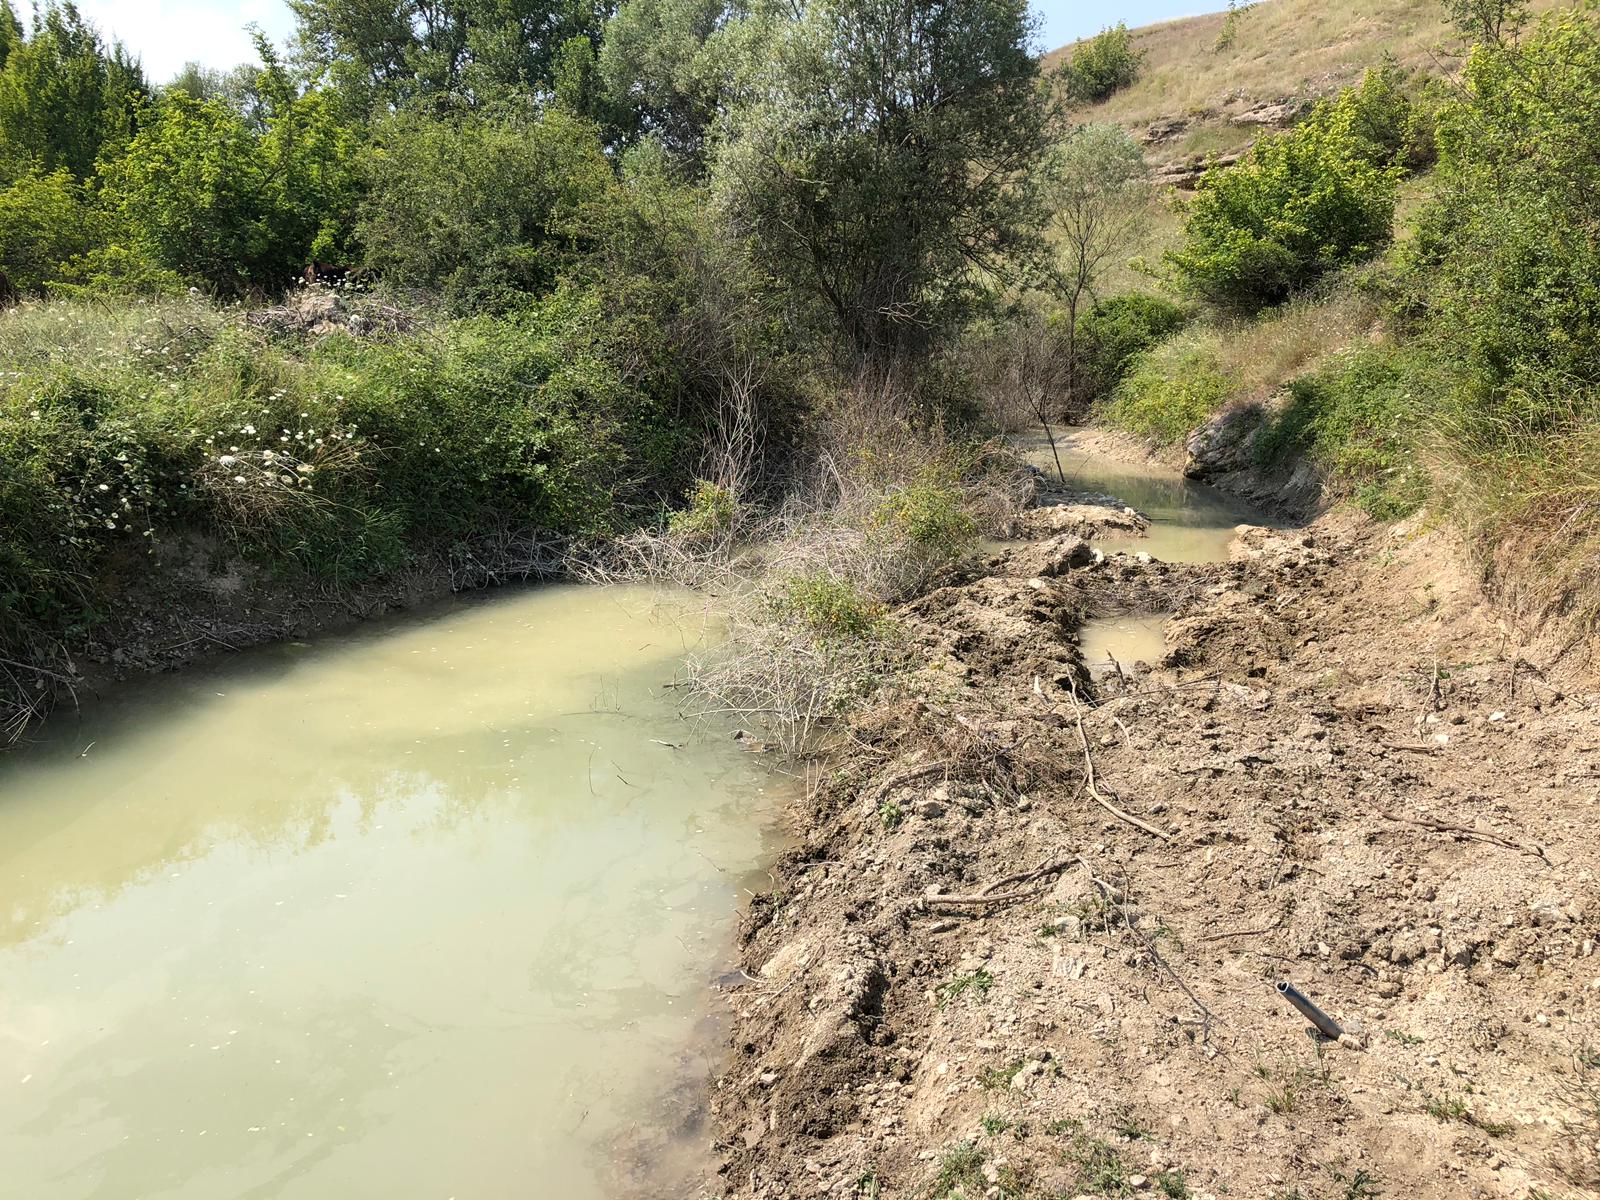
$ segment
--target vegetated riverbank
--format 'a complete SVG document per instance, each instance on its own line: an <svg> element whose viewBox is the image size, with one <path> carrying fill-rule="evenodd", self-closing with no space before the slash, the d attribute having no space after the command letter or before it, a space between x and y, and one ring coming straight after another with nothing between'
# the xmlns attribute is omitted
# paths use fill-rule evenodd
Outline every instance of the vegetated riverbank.
<svg viewBox="0 0 1600 1200"><path fill-rule="evenodd" d="M1510 630L1483 598L1456 539L1417 520L1386 527L1341 510L1294 532L1243 531L1228 563L1174 566L1123 554L1100 561L1072 535L1009 550L895 611L922 664L896 701L860 711L800 813L800 836L741 930L748 983L732 990L733 1058L714 1099L729 1197L1271 1196L1570 1196L1600 1185L1598 854L1586 814L1600 799L1600 698L1575 668ZM1089 679L1076 640L1088 615L1172 611L1163 661ZM1330 1012L1351 1036L1323 1045L1273 989L1290 980Z"/></svg>

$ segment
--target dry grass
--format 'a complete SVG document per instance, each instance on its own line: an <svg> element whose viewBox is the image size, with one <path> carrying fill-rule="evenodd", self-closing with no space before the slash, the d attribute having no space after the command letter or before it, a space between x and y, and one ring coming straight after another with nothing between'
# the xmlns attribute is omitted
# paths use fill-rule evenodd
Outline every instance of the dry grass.
<svg viewBox="0 0 1600 1200"><path fill-rule="evenodd" d="M1555 433L1503 428L1489 435L1481 426L1441 431L1430 460L1441 504L1455 518L1481 556L1487 584L1499 602L1528 626L1558 629L1569 647L1590 660L1600 648L1600 418L1591 399L1586 407L1577 404L1563 431Z"/></svg>
<svg viewBox="0 0 1600 1200"><path fill-rule="evenodd" d="M1150 25L1136 31L1136 44L1146 55L1136 82L1107 101L1072 112L1073 120L1112 121L1137 131L1160 118L1187 117L1194 122L1182 140L1151 148L1151 157L1164 161L1198 153L1220 153L1241 148L1253 140L1254 129L1233 124L1229 117L1258 103L1327 96L1358 81L1364 71L1390 58L1404 68L1437 71L1453 67L1460 40L1446 21L1440 0L1343 0L1335 5L1322 0L1264 0L1239 15L1231 47L1216 49L1227 13L1220 12ZM1047 69L1057 65L1072 49L1066 46L1044 56ZM1535 12L1562 7L1556 0L1533 0Z"/></svg>
<svg viewBox="0 0 1600 1200"><path fill-rule="evenodd" d="M686 540L668 528L581 553L571 569L588 579L663 578L719 593L727 633L716 648L688 659L687 713L744 722L790 758L823 749L831 729L895 678L910 659L888 610L925 589L934 576L975 549L980 535L1000 529L1025 502L1030 478L1017 461L996 446L965 447L950 438L941 426L920 418L913 401L888 386L860 386L844 395L819 422L815 462L776 509L759 518L746 516L736 535L710 542Z"/></svg>
<svg viewBox="0 0 1600 1200"><path fill-rule="evenodd" d="M1354 288L1338 281L1248 322L1215 317L1196 323L1140 359L1099 414L1103 420L1115 426L1161 443L1175 443L1215 412L1238 405L1266 403L1290 382L1375 330L1377 303Z"/></svg>

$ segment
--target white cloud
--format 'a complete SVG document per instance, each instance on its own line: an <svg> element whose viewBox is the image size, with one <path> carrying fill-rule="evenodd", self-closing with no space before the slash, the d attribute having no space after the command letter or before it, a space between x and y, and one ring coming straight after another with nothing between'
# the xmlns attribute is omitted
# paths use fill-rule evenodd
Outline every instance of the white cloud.
<svg viewBox="0 0 1600 1200"><path fill-rule="evenodd" d="M79 11L96 25L107 40L115 38L141 59L147 76L156 84L169 80L187 61L197 61L210 68L226 69L254 58L254 51L244 27L255 22L279 44L293 31L293 18L281 0L78 0Z"/></svg>

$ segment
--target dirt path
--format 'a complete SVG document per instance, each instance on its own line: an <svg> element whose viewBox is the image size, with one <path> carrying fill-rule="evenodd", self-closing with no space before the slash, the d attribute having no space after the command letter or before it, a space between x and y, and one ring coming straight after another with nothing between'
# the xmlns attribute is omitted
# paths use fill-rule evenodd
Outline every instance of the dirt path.
<svg viewBox="0 0 1600 1200"><path fill-rule="evenodd" d="M742 936L749 984L731 990L735 1056L715 1095L727 1197L1269 1197L1283 1200L1578 1196L1600 1183L1600 885L1600 698L1580 680L1563 677L1501 628L1443 536L1334 516L1292 535L1244 534L1229 564L1188 567L1093 557L1071 536L1017 550L906 607L900 619L928 649L929 663L894 700L863 715L801 815L801 841L751 908ZM1163 664L1091 682L1074 645L1083 619L1117 610L1174 611ZM1350 1033L1320 1044L1273 986L1291 980Z"/></svg>

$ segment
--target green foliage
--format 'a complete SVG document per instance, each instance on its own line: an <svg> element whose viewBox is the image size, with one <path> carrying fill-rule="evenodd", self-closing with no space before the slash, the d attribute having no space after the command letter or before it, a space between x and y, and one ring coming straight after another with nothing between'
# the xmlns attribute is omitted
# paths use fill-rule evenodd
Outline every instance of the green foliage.
<svg viewBox="0 0 1600 1200"><path fill-rule="evenodd" d="M115 153L132 136L147 89L141 70L118 43L107 49L92 26L85 21L72 4L49 0L36 13L33 34L25 39L9 1L0 12L0 46L4 61L0 69L0 182L8 183L34 169L47 175L64 168L80 181L92 177L98 159Z"/></svg>
<svg viewBox="0 0 1600 1200"><path fill-rule="evenodd" d="M978 531L976 522L966 510L961 492L954 486L934 478L924 478L890 492L877 505L871 520L874 527L905 543L911 553L948 562L970 551L977 543Z"/></svg>
<svg viewBox="0 0 1600 1200"><path fill-rule="evenodd" d="M1061 72L1062 88L1069 99L1081 103L1098 103L1134 82L1145 53L1135 48L1133 36L1124 23L1119 22L1117 26L1104 29L1098 34L1078 44Z"/></svg>
<svg viewBox="0 0 1600 1200"><path fill-rule="evenodd" d="M237 294L251 287L276 290L288 285L309 261L340 261L345 251L345 227L354 198L354 143L349 131L339 126L328 98L316 91L284 101L268 120L264 134L251 129L237 112L221 100L198 101L179 91L165 96L122 157L106 171L105 196L129 241L162 267L204 281L224 293Z"/></svg>
<svg viewBox="0 0 1600 1200"><path fill-rule="evenodd" d="M495 524L510 523L577 533L609 530L621 504L648 502L627 481L660 470L632 453L645 427L670 421L664 411L625 380L619 363L633 353L638 331L614 329L594 295L561 295L511 318L481 317L390 341L331 336L309 346L272 342L200 301L115 306L29 305L0 324L0 350L12 368L0 385L0 563L7 593L0 601L0 639L25 627L59 633L93 619L95 572L111 555L137 553L187 527L220 535L248 557L342 583L383 573L418 552L441 552Z"/></svg>
<svg viewBox="0 0 1600 1200"><path fill-rule="evenodd" d="M299 25L299 47L312 74L325 74L356 111L366 114L407 107L438 112L491 104L513 94L553 93L562 52L574 37L598 39L602 5L564 0L403 0L375 5L368 0L288 0Z"/></svg>
<svg viewBox="0 0 1600 1200"><path fill-rule="evenodd" d="M814 635L824 639L864 638L871 634L883 614L882 605L853 583L819 569L783 580L780 593L773 600L774 610L779 617L801 621Z"/></svg>
<svg viewBox="0 0 1600 1200"><path fill-rule="evenodd" d="M943 1007L964 994L971 994L980 999L986 996L994 985L995 980L990 972L981 968L975 972L954 977L935 988L936 1001L939 1007Z"/></svg>
<svg viewBox="0 0 1600 1200"><path fill-rule="evenodd" d="M94 239L94 214L82 187L65 167L46 175L35 171L22 176L0 194L0 267L16 288L25 292L40 292L47 281L57 277L64 262L91 249Z"/></svg>
<svg viewBox="0 0 1600 1200"><path fill-rule="evenodd" d="M860 0L817 0L770 38L747 104L729 116L713 175L720 203L763 265L834 334L843 357L884 362L929 343L962 316L987 286L985 275L1026 232L1032 216L1018 183L1045 149L1037 63L1027 49L1031 23L1024 0L981 0L959 5L887 7Z"/></svg>
<svg viewBox="0 0 1600 1200"><path fill-rule="evenodd" d="M689 495L686 507L672 513L669 519L669 529L672 534L692 543L703 544L715 542L726 538L735 530L739 516L739 503L731 488L702 479L696 481Z"/></svg>
<svg viewBox="0 0 1600 1200"><path fill-rule="evenodd" d="M1254 3L1239 4L1239 0L1229 0L1228 9L1212 48L1214 53L1221 53L1232 48L1236 42L1243 15L1255 7Z"/></svg>
<svg viewBox="0 0 1600 1200"><path fill-rule="evenodd" d="M1173 444L1182 440L1192 429L1205 422L1229 397L1234 387L1213 357L1202 348L1188 345L1181 338L1134 359L1131 366L1108 400L1098 408L1098 417L1109 425L1163 444Z"/></svg>
<svg viewBox="0 0 1600 1200"><path fill-rule="evenodd" d="M1076 389L1085 403L1096 403L1111 395L1139 353L1159 344L1179 331L1187 321L1189 315L1183 307L1162 298L1140 293L1130 293L1103 301L1079 318L1077 328L1077 354Z"/></svg>
<svg viewBox="0 0 1600 1200"><path fill-rule="evenodd" d="M1050 408L1079 415L1093 398L1080 377L1081 351L1077 344L1078 321L1106 266L1133 242L1147 216L1150 194L1147 170L1140 147L1127 132L1115 124L1081 125L1058 145L1047 160L1043 187L1053 250L1048 276L1051 289L1064 308L1065 404L1054 394L1057 390L1048 379L1035 380L1030 407L1041 422Z"/></svg>
<svg viewBox="0 0 1600 1200"><path fill-rule="evenodd" d="M699 165L720 105L731 92L746 49L740 44L761 25L756 19L724 20L728 10L723 0L624 0L606 23L597 66L611 108L607 113L621 139L631 141L645 136L658 142L677 158Z"/></svg>
<svg viewBox="0 0 1600 1200"><path fill-rule="evenodd" d="M1600 383L1600 359L1593 350L1600 335L1600 198L1600 162L1593 153L1595 123L1600 120L1600 11L1592 2L1546 16L1521 45L1493 43L1476 48L1466 65L1462 92L1444 105L1439 115L1440 187L1422 216L1410 260L1418 310L1440 351L1465 359L1475 377L1484 420L1507 418L1537 428L1562 423L1573 387Z"/></svg>
<svg viewBox="0 0 1600 1200"><path fill-rule="evenodd" d="M582 209L605 195L614 180L591 124L558 107L538 118L466 116L439 118L402 114L377 127L367 160L368 192L361 206L358 230L368 265L394 284L438 291L456 310L503 309L524 295L549 292L563 266L576 255Z"/></svg>
<svg viewBox="0 0 1600 1200"><path fill-rule="evenodd" d="M1259 463L1273 469L1307 455L1327 471L1333 483L1378 520L1395 520L1414 512L1427 498L1428 478L1416 455L1416 432L1429 413L1437 410L1429 394L1443 382L1431 377L1436 365L1375 348L1345 356L1291 383L1286 404L1265 422L1255 444Z"/></svg>
<svg viewBox="0 0 1600 1200"><path fill-rule="evenodd" d="M1383 74L1369 74L1366 83L1318 106L1307 120L1289 132L1262 138L1237 165L1208 170L1187 210L1184 246L1167 256L1182 283L1194 294L1225 308L1251 312L1280 303L1334 269L1372 254L1390 240L1401 149L1394 144L1400 103Z"/></svg>

